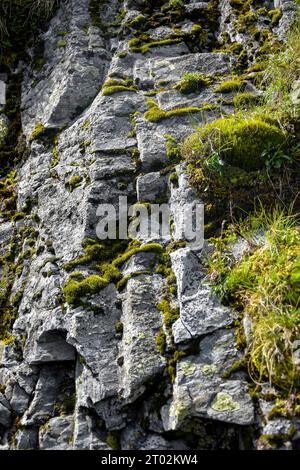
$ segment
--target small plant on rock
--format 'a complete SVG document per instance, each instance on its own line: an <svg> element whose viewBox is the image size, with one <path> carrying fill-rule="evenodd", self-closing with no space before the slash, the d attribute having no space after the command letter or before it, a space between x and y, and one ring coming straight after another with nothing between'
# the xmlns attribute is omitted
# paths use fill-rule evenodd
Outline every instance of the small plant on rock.
<svg viewBox="0 0 300 470"><path fill-rule="evenodd" d="M198 93L204 88L208 86L212 83L212 79L209 77L201 73L195 72L193 73L185 73L177 87L180 92L184 94L194 93Z"/></svg>

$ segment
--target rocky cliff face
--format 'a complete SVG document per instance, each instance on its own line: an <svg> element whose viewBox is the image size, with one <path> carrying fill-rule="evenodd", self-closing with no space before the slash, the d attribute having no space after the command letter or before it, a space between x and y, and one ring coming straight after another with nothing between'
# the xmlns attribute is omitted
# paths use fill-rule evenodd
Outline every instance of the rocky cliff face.
<svg viewBox="0 0 300 470"><path fill-rule="evenodd" d="M255 448L260 434L284 435L288 448L292 422L282 419L266 421L268 403L261 399L259 404L250 397L248 373L238 371L226 379L224 373L243 356L236 343L235 312L220 303L207 283L203 261L210 246L205 242L203 250L194 251L181 239L143 239L141 244L100 246L96 238L98 204L117 202L120 196L126 196L130 204L169 201L174 228L180 223L180 215L187 205L202 200L188 182L185 164L176 160L178 145L197 125L232 112L232 95L216 92L216 86L238 69L255 64L264 45L260 35L249 33L249 27L269 32L268 41L283 38L295 15L296 2L284 0L254 2L248 14L240 17L235 2L224 0L218 2L118 0L67 0L62 2L51 20L28 47L31 64L21 63L14 69L6 70L0 85L10 90L17 80L21 85L20 108L23 134L18 143L23 156L16 173L0 181L2 212L0 227L1 266L0 297L1 307L0 432L2 448L25 449L136 449ZM206 87L184 94L179 85L184 73L197 73L208 79ZM6 137L11 121L1 114L1 139ZM246 90L259 96L250 74L246 82ZM256 13L260 2L266 10Z"/></svg>

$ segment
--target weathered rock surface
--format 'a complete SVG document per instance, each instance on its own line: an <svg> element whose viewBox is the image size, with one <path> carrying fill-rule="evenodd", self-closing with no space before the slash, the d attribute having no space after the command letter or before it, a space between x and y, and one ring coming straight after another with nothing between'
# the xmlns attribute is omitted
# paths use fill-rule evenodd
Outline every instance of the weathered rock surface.
<svg viewBox="0 0 300 470"><path fill-rule="evenodd" d="M228 308L224 307L213 293L205 278L205 272L201 266L197 255L188 248L175 251L171 256L173 269L177 279L178 296L180 303L180 318L173 326L174 339L176 344L200 337L213 331L231 324L234 318L232 311Z"/></svg>
<svg viewBox="0 0 300 470"><path fill-rule="evenodd" d="M162 195L165 195L167 187L166 177L162 176L159 172L153 172L137 178L137 195L138 201L153 202L159 200Z"/></svg>
<svg viewBox="0 0 300 470"><path fill-rule="evenodd" d="M0 145L2 145L5 141L5 139L8 133L9 127L9 121L7 117L3 114L0 117Z"/></svg>
<svg viewBox="0 0 300 470"><path fill-rule="evenodd" d="M69 416L63 417L57 417L49 420L44 428L40 430L39 437L39 448L49 450L70 450L70 441L72 441L73 431L73 417Z"/></svg>
<svg viewBox="0 0 300 470"><path fill-rule="evenodd" d="M3 395L1 392L0 397L0 424L5 427L8 427L10 423L11 419L11 414L10 405L9 403Z"/></svg>
<svg viewBox="0 0 300 470"><path fill-rule="evenodd" d="M214 333L205 337L199 344L200 354L196 356L190 356L178 362L176 379L173 390L173 397L169 406L164 407L162 414L166 430L176 430L183 426L186 419L195 418L206 418L243 425L248 425L254 422L254 410L251 398L247 392L247 384L241 380L222 380L222 374L238 359L239 355L234 343L234 334L232 330L220 329Z"/></svg>
<svg viewBox="0 0 300 470"><path fill-rule="evenodd" d="M203 239L202 225L194 228L198 236L194 246L187 236L185 214L202 205L201 198L190 185L186 167L168 154L168 138L173 137L178 144L198 126L233 110L233 106L214 92L215 83L235 71L236 59L230 52L211 52L224 32L248 49L250 64L254 59L258 43L239 31L234 22L236 15L228 0L216 2L216 19L205 16L212 3L185 0L185 16L177 21L162 15L157 8L146 10L144 0L108 0L96 19L89 15L89 0L65 0L37 39L44 43L43 64L39 70L24 64L21 102L22 127L29 150L17 170L16 187L18 219L11 221L0 218L0 258L12 250L17 270L13 275L0 265L0 310L11 315L8 334L0 342L0 446L4 449L101 449L184 450L194 448L243 448L242 430L257 423L258 415L248 391L247 374L239 372L224 379L224 373L242 356L236 347L235 314L217 299L207 281L204 261L209 245ZM169 238L154 240L161 243L165 258L152 251L136 253L119 267L125 281L121 285L111 282L96 294L83 293L78 304L67 304L63 291L69 276L99 276L99 262L88 260L68 271L65 264L82 256L85 239L94 239L99 218L97 211L100 204L112 204L117 208L120 197L127 197L129 204L169 201L172 231ZM213 82L198 92L182 94L177 86L185 72L207 74ZM266 2L267 9L282 7L283 14L275 31L282 39L295 15L295 1ZM129 41L135 37L132 21L143 13L152 47L135 51ZM145 118L151 96L162 111L184 110L152 123ZM290 434L289 422L271 420L264 425L263 434ZM169 324L158 304L168 296L177 319ZM0 119L0 146L4 142L10 123L2 113ZM207 38L205 45L191 36L201 23ZM3 104L4 82L0 81L0 109ZM121 81L127 83L121 90L109 89ZM40 125L43 133L35 138L34 132ZM294 99L299 100L298 87L295 83ZM295 356L299 362L299 345L295 344ZM160 264L169 262L167 275ZM187 112L185 107L197 107L196 112ZM16 415L20 424L19 430L13 422ZM169 377L173 366L175 382ZM239 246L236 256L246 247ZM264 26L271 29L269 18ZM251 93L257 90L248 83ZM247 330L251 339L251 324ZM149 237L142 242L154 241Z"/></svg>

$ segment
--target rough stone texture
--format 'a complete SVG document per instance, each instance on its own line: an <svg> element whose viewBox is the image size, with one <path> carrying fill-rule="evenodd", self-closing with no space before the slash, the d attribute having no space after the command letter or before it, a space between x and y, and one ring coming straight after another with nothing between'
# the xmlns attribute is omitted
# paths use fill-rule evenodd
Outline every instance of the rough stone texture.
<svg viewBox="0 0 300 470"><path fill-rule="evenodd" d="M123 375L122 387L124 400L130 401L142 394L145 389L144 384L149 380L154 378L163 368L165 364L165 360L160 356L155 343L155 337L162 325L162 320L159 312L156 307L157 299L161 296L162 284L160 277L152 277L143 275L139 277L131 279L128 281L123 308L123 313L121 318L125 327L123 337L121 353L124 358L124 362L122 367ZM143 353L147 350L147 354Z"/></svg>
<svg viewBox="0 0 300 470"><path fill-rule="evenodd" d="M65 341L64 335L54 329L54 333L50 330L41 335L31 351L28 359L28 363L33 364L38 364L56 362L75 361L75 349Z"/></svg>
<svg viewBox="0 0 300 470"><path fill-rule="evenodd" d="M74 450L109 450L109 447L106 443L102 441L98 433L97 433L93 418L89 415L87 410L85 408L76 410L74 418L74 427L73 446Z"/></svg>
<svg viewBox="0 0 300 470"><path fill-rule="evenodd" d="M71 119L79 115L90 103L96 95L102 82L109 63L110 55L104 46L104 41L98 28L90 27L87 33L84 29L90 22L88 10L89 0L74 0L64 3L58 13L52 21L50 28L43 36L45 47L45 59L46 63L38 77L40 80L34 88L29 81L24 88L22 107L23 111L23 126L25 131L31 131L34 127L34 122L41 122L47 127L60 127L69 123ZM70 31L63 39L53 31Z"/></svg>
<svg viewBox="0 0 300 470"><path fill-rule="evenodd" d="M205 278L205 272L201 266L198 256L188 248L184 248L171 254L172 262L172 266L177 279L178 296L180 303L180 318L173 326L173 331L175 343L177 344L201 337L206 334L232 323L234 318L230 309L223 306L213 293Z"/></svg>
<svg viewBox="0 0 300 470"><path fill-rule="evenodd" d="M10 403L12 408L18 415L22 415L26 410L28 406L30 398L30 396L18 385L20 384L16 384L14 387L13 392L12 399L11 397Z"/></svg>
<svg viewBox="0 0 300 470"><path fill-rule="evenodd" d="M0 393L0 424L5 427L8 427L10 423L11 419L11 414L10 405L9 403L3 395L4 394Z"/></svg>
<svg viewBox="0 0 300 470"><path fill-rule="evenodd" d="M234 344L234 335L232 330L221 330L202 339L199 345L200 353L196 356L190 356L178 362L177 367L177 373L173 391L173 398L169 405L165 406L162 411L165 430L179 430L188 418L209 418L219 421L244 425L248 425L254 422L254 410L251 398L248 394L246 383L241 380L222 380L222 374L237 360L239 355Z"/></svg>
<svg viewBox="0 0 300 470"><path fill-rule="evenodd" d="M300 105L300 80L297 80L293 85L293 91L291 97L292 103L298 106Z"/></svg>
<svg viewBox="0 0 300 470"><path fill-rule="evenodd" d="M2 107L5 105L6 101L6 85L5 81L2 80L0 76L0 108L2 111Z"/></svg>
<svg viewBox="0 0 300 470"><path fill-rule="evenodd" d="M165 195L166 191L166 179L163 175L162 177L159 172L154 172L137 178L137 195L138 201L154 202L158 200Z"/></svg>
<svg viewBox="0 0 300 470"><path fill-rule="evenodd" d="M34 397L22 418L22 424L26 426L31 426L37 424L44 424L48 417L52 415L55 406L58 400L60 390L66 379L66 371L58 365L45 365L41 370L35 389Z"/></svg>
<svg viewBox="0 0 300 470"><path fill-rule="evenodd" d="M33 450L38 448L38 429L32 428L23 428L17 432L15 436L16 440L16 448L19 450Z"/></svg>
<svg viewBox="0 0 300 470"><path fill-rule="evenodd" d="M4 142L8 132L9 128L9 121L7 117L4 114L0 116L0 144L1 146Z"/></svg>
<svg viewBox="0 0 300 470"><path fill-rule="evenodd" d="M204 242L204 209L203 204L196 193L195 189L191 187L189 183L185 164L179 164L175 169L177 176L177 184L171 184L170 207L171 216L174 223L174 229L172 235L173 239L177 241L187 240L191 249L196 252L202 249ZM190 215L197 214L198 225L195 226L194 218Z"/></svg>
<svg viewBox="0 0 300 470"><path fill-rule="evenodd" d="M108 0L101 12L101 22L93 25L89 13L89 0L66 0L36 39L44 43L44 64L39 71L26 64L18 64L24 73L21 108L22 129L27 141L28 153L18 167L16 183L17 210L22 213L25 203L31 208L17 223L0 218L0 256L5 255L17 240L22 239L14 261L19 273L14 276L8 301L15 300L15 316L8 340L0 341L0 449L68 449L109 450L112 445L110 432L118 436L121 449L167 450L192 449L184 434L195 430L198 448L204 427L208 448L232 448L231 436L236 436L236 447L243 448L240 430L259 421L248 391L246 374L239 372L226 379L222 376L241 356L236 347L233 311L218 302L207 282L203 259L209 246L200 235L197 245L172 250L171 261L177 284L177 296L172 295L172 305L178 308L180 318L168 329L157 305L168 291L167 280L156 271L160 258L152 252L142 252L131 257L120 268L127 281L119 290L113 282L97 294L82 297L79 306L66 304L62 291L69 274L63 266L83 254L82 242L88 237L96 237L98 204L118 204L119 197L128 197L128 203L170 201L172 231L171 239L154 239L167 247L169 242L186 242L184 213L196 204L201 205L201 198L190 186L185 165L173 163L167 155L167 135L173 136L178 144L198 126L233 110L231 103L220 102L212 84L197 93L184 95L175 88L184 72L198 72L209 75L217 81L234 70L237 61L231 53L213 52L215 38L228 31L231 41L239 41L249 52L250 62L254 60L258 43L234 26L235 14L228 0L218 1L220 17L214 31L205 20L200 20L208 35L208 42L202 47L183 38L170 44L157 44L144 54L130 50L128 43L133 37L130 21L142 13L144 0ZM209 3L185 0L186 16L183 21L152 25L148 33L152 41L168 39L177 26L186 34L192 33L197 15L205 15ZM154 123L147 121L143 114L148 110L149 91L158 106L166 111L188 106L202 107L205 102L217 105L214 110L173 116ZM274 32L283 38L295 15L295 2L276 0L265 4L268 9L281 6L284 14ZM136 89L104 96L100 87L109 79L131 79ZM171 382L168 372L168 364L174 353L173 347L187 356L177 361L175 382ZM290 423L274 420L265 424L264 433L288 432ZM41 123L46 131L43 139L28 141L37 123ZM9 121L0 114L0 145L8 131ZM85 276L99 273L90 262L77 268ZM166 333L166 354L158 349L157 334ZM0 109L4 86L12 77L0 77ZM2 310L6 287L0 282L0 306ZM128 10L123 20L115 25L122 7ZM246 247L241 243L235 250L236 260ZM16 415L22 426L17 431L12 424ZM245 325L246 337L251 341L251 325ZM178 181L169 181L169 175L176 170ZM299 362L299 345L295 343L295 360ZM261 401L265 419L270 409ZM257 90L248 82L247 89L257 95ZM299 100L298 83L294 90L294 99ZM259 26L270 28L270 18ZM78 185L71 187L70 180L77 177ZM28 51L34 62L34 47ZM181 430L180 438L172 432Z"/></svg>
<svg viewBox="0 0 300 470"><path fill-rule="evenodd" d="M291 432L293 427L292 423L289 420L282 418L278 419L275 419L271 421L269 421L263 429L262 433L266 436L281 436L285 435L288 436L290 432Z"/></svg>
<svg viewBox="0 0 300 470"><path fill-rule="evenodd" d="M52 450L70 450L70 442L72 442L73 430L73 416L67 416L65 417L57 417L52 419L48 421L46 426L40 430L39 437L39 448L43 450L43 449Z"/></svg>
<svg viewBox="0 0 300 470"><path fill-rule="evenodd" d="M129 450L187 450L189 449L183 440L178 440L168 441L163 437L157 434L149 433L151 434L146 434L144 430L140 427L134 425L130 425L122 434L121 439L122 448Z"/></svg>
<svg viewBox="0 0 300 470"><path fill-rule="evenodd" d="M134 77L136 84L140 87L159 87L159 82L164 81L164 85L173 85L179 82L183 73L188 72L198 72L206 74L215 73L225 74L231 72L231 56L223 53L211 53L207 54L185 54L184 56L168 58L159 58L137 61L135 65L135 72Z"/></svg>

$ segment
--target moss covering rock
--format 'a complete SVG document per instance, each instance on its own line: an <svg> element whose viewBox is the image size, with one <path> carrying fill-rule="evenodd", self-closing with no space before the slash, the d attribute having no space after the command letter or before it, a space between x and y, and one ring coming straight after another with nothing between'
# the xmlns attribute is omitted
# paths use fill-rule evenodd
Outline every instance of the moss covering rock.
<svg viewBox="0 0 300 470"><path fill-rule="evenodd" d="M261 117L251 117L247 118L235 116L229 116L231 117L219 119L200 128L185 141L182 148L183 155L188 161L197 162L209 157L213 154L217 154L220 159L228 164L247 170L262 168L271 152L275 152L285 145L287 138L286 133L269 120L267 121Z"/></svg>
<svg viewBox="0 0 300 470"><path fill-rule="evenodd" d="M45 129L44 125L40 122L37 122L30 136L29 141L31 142L35 140L39 140L44 134L45 133Z"/></svg>
<svg viewBox="0 0 300 470"><path fill-rule="evenodd" d="M190 115L201 112L201 108L195 107L193 106L181 108L177 108L166 111L160 108L159 107L156 103L152 103L150 109L144 113L144 118L153 123L159 122L165 119L166 119L178 116L186 115Z"/></svg>
<svg viewBox="0 0 300 470"><path fill-rule="evenodd" d="M119 269L128 260L134 255L143 252L152 252L162 254L164 250L161 244L151 243L143 245L130 246L121 253L122 248L128 241L124 239L124 243L119 242L112 246L101 244L95 240L85 240L84 247L85 254L65 265L65 268L68 272L77 266L90 266L102 274L95 274L85 277L78 271L70 275L63 289L64 296L67 303L75 305L79 304L82 297L87 297L98 293L104 288L111 283L116 283L119 289L122 289L130 278L134 276L123 277ZM140 272L135 274L140 275L145 272Z"/></svg>
<svg viewBox="0 0 300 470"><path fill-rule="evenodd" d="M244 86L244 83L242 79L238 77L221 82L214 90L217 93L228 93L242 90Z"/></svg>
<svg viewBox="0 0 300 470"><path fill-rule="evenodd" d="M71 192L72 192L79 186L82 181L82 177L79 175L73 175L67 182L66 180L65 187Z"/></svg>

